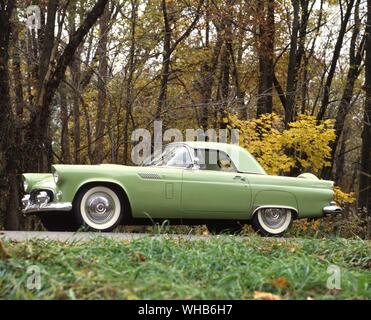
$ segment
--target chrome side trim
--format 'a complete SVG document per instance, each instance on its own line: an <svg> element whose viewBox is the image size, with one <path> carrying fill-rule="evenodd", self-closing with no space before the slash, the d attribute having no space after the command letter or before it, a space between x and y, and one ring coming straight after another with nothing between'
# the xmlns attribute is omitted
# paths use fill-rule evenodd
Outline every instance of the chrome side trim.
<svg viewBox="0 0 371 320"><path fill-rule="evenodd" d="M298 210L296 208L288 206L276 205L262 205L264 206L259 206L254 209L251 215L251 218L258 210L266 208L280 208L292 210L296 213L297 217L298 215Z"/></svg>
<svg viewBox="0 0 371 320"><path fill-rule="evenodd" d="M323 214L326 215L334 215L341 214L343 210L341 207L337 206L335 202L333 201L331 201L329 205L324 207L323 210Z"/></svg>
<svg viewBox="0 0 371 320"><path fill-rule="evenodd" d="M141 172L143 173L138 173L139 176L144 179L161 179L161 176L159 174L155 173L149 173Z"/></svg>
<svg viewBox="0 0 371 320"><path fill-rule="evenodd" d="M61 203L49 203L45 205L33 204L29 205L25 208L21 211L26 214L31 213L39 212L56 211L71 211L72 209L72 203L68 202L65 202Z"/></svg>

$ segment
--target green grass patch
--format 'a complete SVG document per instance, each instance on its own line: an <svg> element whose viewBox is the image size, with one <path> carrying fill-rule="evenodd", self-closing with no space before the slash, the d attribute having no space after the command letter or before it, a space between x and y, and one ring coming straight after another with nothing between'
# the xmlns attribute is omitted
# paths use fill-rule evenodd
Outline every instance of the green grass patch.
<svg viewBox="0 0 371 320"><path fill-rule="evenodd" d="M253 299L255 291L271 293L285 299L371 299L371 246L369 241L337 239L289 239L282 241L275 239L267 239L254 236L242 239L231 236L212 237L208 240L187 241L182 239L167 239L166 236L156 237L148 237L131 241L117 241L99 237L89 242L68 243L40 240L27 241L19 243L3 242L3 250L8 254L0 253L0 298L5 299ZM340 270L340 281L341 289L328 289L326 285L329 276L328 269L330 265L336 265ZM41 286L39 290L27 288L27 282L33 274L31 266L37 266L41 272Z"/></svg>

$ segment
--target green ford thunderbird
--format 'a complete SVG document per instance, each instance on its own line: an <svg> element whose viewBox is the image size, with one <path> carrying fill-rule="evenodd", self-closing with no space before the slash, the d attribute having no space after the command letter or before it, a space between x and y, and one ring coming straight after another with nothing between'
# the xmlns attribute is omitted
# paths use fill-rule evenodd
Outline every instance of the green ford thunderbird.
<svg viewBox="0 0 371 320"><path fill-rule="evenodd" d="M22 200L24 214L34 214L38 216L46 229L56 231L72 231L84 226L89 230L110 231L119 225L142 224L150 224L167 220L172 224L205 224L211 229L218 232L224 229L236 230L248 222L263 236L280 236L288 229L294 219L321 217L325 215L341 213L341 209L333 200L333 182L319 179L311 173L302 174L297 177L269 176L250 153L236 145L207 142L169 143L162 153L145 162L140 166L128 166L107 164L95 165L52 165L52 174L23 173L25 194Z"/></svg>

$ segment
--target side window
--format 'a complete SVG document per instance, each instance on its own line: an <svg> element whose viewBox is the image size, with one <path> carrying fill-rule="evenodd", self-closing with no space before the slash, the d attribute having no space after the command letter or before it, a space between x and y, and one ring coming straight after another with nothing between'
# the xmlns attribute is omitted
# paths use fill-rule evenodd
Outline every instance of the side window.
<svg viewBox="0 0 371 320"><path fill-rule="evenodd" d="M201 170L223 171L226 172L236 172L237 170L229 156L225 152L217 150L203 149L196 149L195 152L197 158L198 156L200 169Z"/></svg>
<svg viewBox="0 0 371 320"><path fill-rule="evenodd" d="M166 166L175 167L182 167L186 168L190 166L192 163L190 155L187 148L183 147L177 147L172 150L168 152L168 159L165 160L165 164Z"/></svg>

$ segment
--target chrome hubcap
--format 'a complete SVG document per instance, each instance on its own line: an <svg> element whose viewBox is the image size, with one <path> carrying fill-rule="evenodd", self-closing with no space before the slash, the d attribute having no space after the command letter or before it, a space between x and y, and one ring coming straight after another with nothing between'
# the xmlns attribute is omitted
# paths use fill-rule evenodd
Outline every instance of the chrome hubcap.
<svg viewBox="0 0 371 320"><path fill-rule="evenodd" d="M273 229L277 229L279 228L285 223L287 215L286 213L286 209L278 208L267 208L269 209L264 209L261 215L261 216L263 220L266 225Z"/></svg>
<svg viewBox="0 0 371 320"><path fill-rule="evenodd" d="M104 192L97 192L90 195L86 201L85 205L85 209L87 217L93 222L99 224L103 224L110 220L114 215L116 207L114 201L110 195Z"/></svg>

